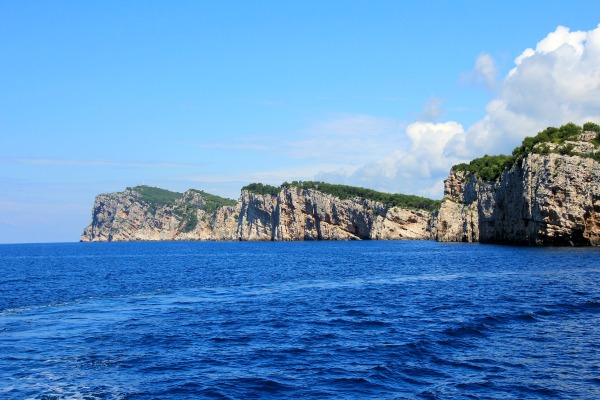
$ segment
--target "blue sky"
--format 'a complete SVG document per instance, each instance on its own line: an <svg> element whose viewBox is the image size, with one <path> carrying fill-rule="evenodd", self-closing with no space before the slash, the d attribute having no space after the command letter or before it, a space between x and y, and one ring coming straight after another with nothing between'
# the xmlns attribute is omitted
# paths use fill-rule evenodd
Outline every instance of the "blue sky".
<svg viewBox="0 0 600 400"><path fill-rule="evenodd" d="M0 243L76 241L90 220L94 195L144 183L178 191L195 188L236 199L242 186L252 182L279 184L287 180L314 179L439 198L450 166L477 156L508 152L524 138L549 125L600 120L600 29L600 4L595 1L506 1L502 2L446 1L411 2L397 1L137 1L0 1Z"/></svg>

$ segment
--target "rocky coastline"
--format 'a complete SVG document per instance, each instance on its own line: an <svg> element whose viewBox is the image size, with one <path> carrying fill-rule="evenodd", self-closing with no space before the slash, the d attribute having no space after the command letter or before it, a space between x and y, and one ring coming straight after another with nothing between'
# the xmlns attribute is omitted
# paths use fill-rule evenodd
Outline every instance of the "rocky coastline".
<svg viewBox="0 0 600 400"><path fill-rule="evenodd" d="M133 188L117 193L102 194L96 197L93 209L92 221L81 237L83 242L104 241L212 240L270 241L327 240L351 240L430 239L431 212L424 210L413 210L397 207L389 207L377 202L358 198L342 199L316 190L297 187L283 187L276 195L255 193L243 189L237 204L220 207L211 213L198 208L193 210L197 222L193 229L185 230L185 218L177 214L176 209L186 202L202 205L202 196L192 191L185 192L181 198L172 203L156 207L142 200L140 194Z"/></svg>
<svg viewBox="0 0 600 400"><path fill-rule="evenodd" d="M526 245L579 246L600 245L600 162L588 155L597 150L589 143L597 137L596 132L584 132L574 140L566 142L573 154L550 153L546 154L529 153L522 161L503 171L498 179L491 181L482 179L472 172L452 169L449 178L445 181L444 200L438 212L432 218L432 239L444 242L472 242Z"/></svg>
<svg viewBox="0 0 600 400"><path fill-rule="evenodd" d="M129 188L122 192L97 195L92 212L92 220L81 236L81 242L126 241L172 241L177 240L250 241L353 240L435 240L442 242L474 242L524 245L583 246L600 246L600 166L597 141L600 134L596 132L584 132L556 145L541 142L530 146L532 151L523 156L492 179L465 167L454 166L445 182L444 199L435 211L390 205L360 196L341 198L312 187L283 185L270 193L260 193L250 190L242 190L238 201L228 200L196 190L174 195L161 189L142 187ZM168 200L156 201L146 195L150 189L172 195Z"/></svg>

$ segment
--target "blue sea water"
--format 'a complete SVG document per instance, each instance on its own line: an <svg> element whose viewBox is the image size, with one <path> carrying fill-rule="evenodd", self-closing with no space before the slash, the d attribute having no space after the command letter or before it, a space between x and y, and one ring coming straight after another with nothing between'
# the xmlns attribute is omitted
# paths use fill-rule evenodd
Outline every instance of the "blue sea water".
<svg viewBox="0 0 600 400"><path fill-rule="evenodd" d="M271 242L91 243L0 245L0 398L5 399L405 399L600 398L600 248L536 248L426 242L367 241L363 242Z"/></svg>

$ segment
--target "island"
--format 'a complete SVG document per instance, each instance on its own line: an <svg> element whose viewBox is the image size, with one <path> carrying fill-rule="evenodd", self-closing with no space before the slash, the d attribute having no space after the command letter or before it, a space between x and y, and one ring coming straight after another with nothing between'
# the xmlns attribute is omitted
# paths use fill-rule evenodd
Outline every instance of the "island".
<svg viewBox="0 0 600 400"><path fill-rule="evenodd" d="M434 240L446 242L472 242L526 245L583 246L600 246L600 126L589 121L581 127L571 122L558 128L550 127L527 139L509 155L485 156L453 167L445 184L443 200L434 200L413 195L383 193L370 189L312 181L283 182L279 187L257 183L243 187L238 200L228 199L194 189L182 193L146 186L130 187L121 192L97 195L94 203L91 221L81 237L81 242L114 241L168 241L181 240L248 241L353 240Z"/></svg>

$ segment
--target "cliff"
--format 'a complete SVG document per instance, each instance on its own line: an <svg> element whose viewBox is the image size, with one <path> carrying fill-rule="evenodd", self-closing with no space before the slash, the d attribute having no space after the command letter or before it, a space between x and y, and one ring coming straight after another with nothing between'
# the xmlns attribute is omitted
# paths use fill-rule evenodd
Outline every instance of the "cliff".
<svg viewBox="0 0 600 400"><path fill-rule="evenodd" d="M491 175L490 169L480 168L477 172L464 167L454 167L445 183L444 200L438 212L433 216L432 235L437 241L458 242L506 243L528 245L600 245L600 166L596 132L584 132L556 142L530 141L527 148L528 154L518 155L524 146L515 149L516 162L503 170L496 179L486 179L481 176Z"/></svg>
<svg viewBox="0 0 600 400"><path fill-rule="evenodd" d="M191 190L181 194L163 191L169 198L158 201L146 195L149 190L162 190L148 187L129 188L123 192L103 194L96 197L92 213L92 220L81 237L80 241L144 241L167 240L232 240L255 241L265 240L284 241L313 240L407 239L427 239L431 237L430 228L431 212L384 205L383 203L358 197L342 199L315 189L290 186L280 187L276 194L261 194L243 189L238 201L220 205L227 199L218 198L211 208L207 208L206 196L218 197L199 191Z"/></svg>
<svg viewBox="0 0 600 400"><path fill-rule="evenodd" d="M511 156L487 156L453 167L445 184L443 201L439 202L415 196L383 193L368 189L314 182L283 183L279 188L252 183L243 189L237 202L196 190L178 193L140 185L118 193L103 194L96 197L90 224L84 231L80 241L226 240L259 241L433 239L444 242L473 242L530 245L600 245L600 125L586 123L583 128L570 123L558 128L550 127L533 137L527 137Z"/></svg>
<svg viewBox="0 0 600 400"><path fill-rule="evenodd" d="M234 203L218 198L230 205L215 205L208 202L216 196L208 195L201 191L189 190L182 194L141 186L133 188L127 188L124 192L103 194L97 196L94 203L91 223L84 231L79 241L141 241L196 240L227 240L234 236L237 228ZM156 191L171 198L157 199L146 195L149 190Z"/></svg>

